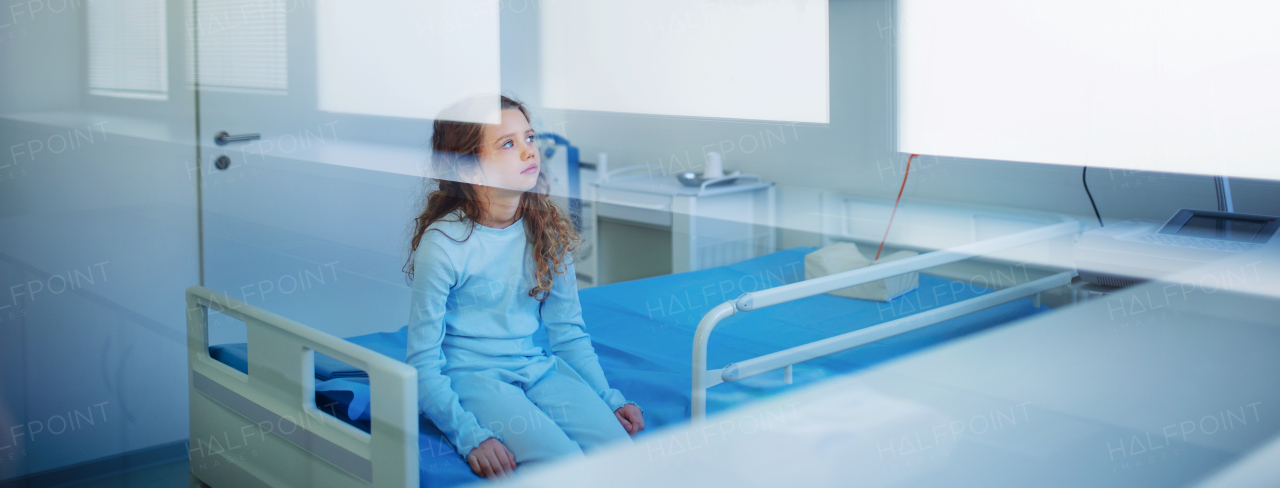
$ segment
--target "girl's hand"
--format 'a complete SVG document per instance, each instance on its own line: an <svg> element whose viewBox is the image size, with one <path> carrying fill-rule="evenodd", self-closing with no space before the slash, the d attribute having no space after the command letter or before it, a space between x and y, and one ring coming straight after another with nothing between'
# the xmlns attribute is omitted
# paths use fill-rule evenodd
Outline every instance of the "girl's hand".
<svg viewBox="0 0 1280 488"><path fill-rule="evenodd" d="M497 438L491 437L469 452L466 458L471 468L476 475L488 478L492 478L509 475L516 467L514 456Z"/></svg>
<svg viewBox="0 0 1280 488"><path fill-rule="evenodd" d="M634 404L628 403L614 411L616 417L624 428L630 435L634 435L642 431L645 427L643 416L639 408Z"/></svg>

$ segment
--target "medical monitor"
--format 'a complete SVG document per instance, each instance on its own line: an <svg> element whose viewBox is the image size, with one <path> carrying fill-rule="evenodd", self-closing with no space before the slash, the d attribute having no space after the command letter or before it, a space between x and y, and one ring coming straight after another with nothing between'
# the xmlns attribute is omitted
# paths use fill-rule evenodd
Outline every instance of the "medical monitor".
<svg viewBox="0 0 1280 488"><path fill-rule="evenodd" d="M1192 237L1256 243L1267 243L1280 227L1280 221L1273 217L1201 210L1182 209L1160 229L1159 233L1164 234Z"/></svg>

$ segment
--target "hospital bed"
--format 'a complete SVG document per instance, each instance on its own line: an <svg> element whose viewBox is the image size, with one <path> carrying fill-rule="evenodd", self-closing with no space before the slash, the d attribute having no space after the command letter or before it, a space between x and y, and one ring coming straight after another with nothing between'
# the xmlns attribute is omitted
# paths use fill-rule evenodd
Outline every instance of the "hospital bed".
<svg viewBox="0 0 1280 488"><path fill-rule="evenodd" d="M1280 391L1274 379L1280 368L1280 327L1280 247L1229 258L1148 283L1113 291L1102 299L1092 300L955 340L880 365L708 416L704 422L679 425L583 459L565 462L518 477L503 487L555 486L569 479L576 486L646 487L837 486L921 488L990 487L1280 487Z"/></svg>
<svg viewBox="0 0 1280 488"><path fill-rule="evenodd" d="M828 295L824 292L990 252L1071 235L1079 228L1075 222L1063 222L951 249L804 282L803 257L814 248L788 249L727 266L581 290L585 321L611 385L644 407L650 431L742 403L855 370L962 336L1039 313L1037 293L1067 283L1070 271L998 291L928 275L920 275L920 289L883 304ZM416 371L404 363L404 329L344 340L198 286L187 290L192 481L215 486L449 486L475 480L468 467L417 409ZM208 323L211 310L245 322L248 343L209 347ZM706 363L729 365L708 372ZM715 343L708 341L712 329L718 327ZM728 384L707 390L720 381Z"/></svg>

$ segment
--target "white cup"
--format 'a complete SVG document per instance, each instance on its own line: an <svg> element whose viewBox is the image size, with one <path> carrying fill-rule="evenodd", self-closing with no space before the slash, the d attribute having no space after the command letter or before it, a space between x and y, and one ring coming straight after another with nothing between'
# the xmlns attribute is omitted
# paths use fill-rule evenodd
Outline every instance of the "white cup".
<svg viewBox="0 0 1280 488"><path fill-rule="evenodd" d="M722 160L721 154L717 152L711 152L706 154L706 164L703 176L705 178L718 178L724 176Z"/></svg>

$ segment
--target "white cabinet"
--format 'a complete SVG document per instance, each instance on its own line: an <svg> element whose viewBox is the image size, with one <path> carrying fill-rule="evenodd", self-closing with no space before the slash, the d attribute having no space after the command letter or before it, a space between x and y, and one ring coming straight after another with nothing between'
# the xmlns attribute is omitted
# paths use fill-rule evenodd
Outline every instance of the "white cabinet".
<svg viewBox="0 0 1280 488"><path fill-rule="evenodd" d="M581 187L580 214L581 219L579 233L582 241L575 253L575 270L579 289L586 288L600 284L598 244L599 240L598 231L599 225L596 214L595 189L593 183L597 179L595 165L589 163L580 165L579 174L579 179Z"/></svg>
<svg viewBox="0 0 1280 488"><path fill-rule="evenodd" d="M666 232L670 242L670 273L703 269L730 264L775 251L776 246L775 233L775 186L754 175L741 175L721 183L696 187L683 186L674 175L640 175L614 176L605 181L594 181L592 190L584 191L584 200L588 200L596 218L592 224L594 243L598 246L608 246L611 242L610 236L599 234L601 220L625 223ZM597 262L598 276L606 283L620 280L610 278L609 267L621 263ZM614 260L630 258L613 254Z"/></svg>

